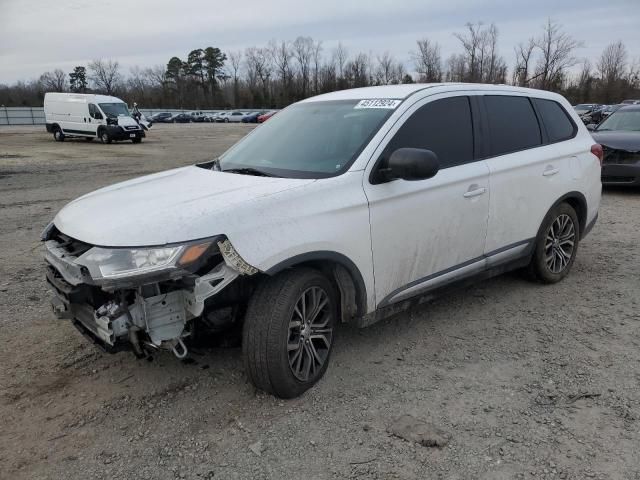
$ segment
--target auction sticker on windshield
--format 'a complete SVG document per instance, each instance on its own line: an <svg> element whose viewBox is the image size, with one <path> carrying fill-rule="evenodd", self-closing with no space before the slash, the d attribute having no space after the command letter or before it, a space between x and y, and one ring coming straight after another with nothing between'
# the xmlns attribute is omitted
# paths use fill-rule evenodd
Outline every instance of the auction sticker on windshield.
<svg viewBox="0 0 640 480"><path fill-rule="evenodd" d="M402 102L398 99L365 99L357 103L354 107L354 109L372 108L385 109L394 109Z"/></svg>

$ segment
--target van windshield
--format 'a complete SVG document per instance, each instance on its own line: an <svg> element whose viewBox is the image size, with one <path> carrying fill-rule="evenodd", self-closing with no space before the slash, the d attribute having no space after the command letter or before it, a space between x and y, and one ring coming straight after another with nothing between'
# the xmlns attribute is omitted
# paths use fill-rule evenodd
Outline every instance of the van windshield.
<svg viewBox="0 0 640 480"><path fill-rule="evenodd" d="M359 100L327 101L296 104L285 109L260 126L219 158L220 169L224 171L230 170L259 172L266 175L291 178L324 178L334 176L345 171L351 164L393 111L393 108L363 108Z"/></svg>
<svg viewBox="0 0 640 480"><path fill-rule="evenodd" d="M101 108L106 115L110 117L127 116L131 116L125 103L101 103L99 104Z"/></svg>

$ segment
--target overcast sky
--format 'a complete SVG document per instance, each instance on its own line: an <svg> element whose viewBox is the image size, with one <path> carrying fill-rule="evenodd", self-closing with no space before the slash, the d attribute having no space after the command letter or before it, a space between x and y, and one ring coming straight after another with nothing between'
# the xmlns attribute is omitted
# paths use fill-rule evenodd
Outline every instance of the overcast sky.
<svg viewBox="0 0 640 480"><path fill-rule="evenodd" d="M184 0L178 1L155 0L0 0L0 84L35 78L45 71L60 68L68 72L76 65L85 65L93 58L110 58L119 60L125 74L132 65L144 67L167 63L171 55L185 58L191 49L216 45L226 52L265 44L272 38L290 40L300 35L309 36L323 41L324 52L329 52L340 40L351 52L380 53L387 51L405 62L411 72L410 52L415 49L415 39L427 37L441 43L443 59L460 49L453 33L462 31L467 21L495 22L500 32L500 51L510 67L514 62L513 45L532 36L537 36L548 17L564 25L566 31L586 45L576 53L594 62L607 43L620 40L626 44L631 60L640 59L640 0L313 0Z"/></svg>

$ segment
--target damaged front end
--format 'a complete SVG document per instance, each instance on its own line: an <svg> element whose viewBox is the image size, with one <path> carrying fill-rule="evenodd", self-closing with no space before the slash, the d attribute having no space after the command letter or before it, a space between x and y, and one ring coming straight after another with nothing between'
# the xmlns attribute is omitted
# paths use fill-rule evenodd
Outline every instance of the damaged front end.
<svg viewBox="0 0 640 480"><path fill-rule="evenodd" d="M93 246L67 236L51 225L42 235L45 245L46 279L53 293L52 308L57 317L71 320L78 330L108 353L131 349L139 357L147 356L159 349L170 350L180 359L187 355L186 337L193 336L198 319L204 324L213 322L218 327L237 321L238 307L250 286L247 277L259 272L239 256L229 241L223 236L177 245L143 248L108 248ZM244 277L233 284L235 288L226 288L239 277ZM224 288L229 291L219 295Z"/></svg>

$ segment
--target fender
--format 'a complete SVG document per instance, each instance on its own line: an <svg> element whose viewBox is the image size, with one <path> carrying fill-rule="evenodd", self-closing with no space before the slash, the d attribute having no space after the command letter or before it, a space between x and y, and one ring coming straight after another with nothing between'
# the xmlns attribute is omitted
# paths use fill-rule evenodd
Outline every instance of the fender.
<svg viewBox="0 0 640 480"><path fill-rule="evenodd" d="M273 266L264 272L268 275L272 276L288 268L301 264L311 262L327 261L339 264L346 268L350 275L356 288L356 294L357 314L361 316L366 313L367 305L367 294L365 284L361 273L355 263L344 255L333 251L314 251L296 255Z"/></svg>
<svg viewBox="0 0 640 480"><path fill-rule="evenodd" d="M545 219L549 211L550 211L562 203L569 199L575 200L579 208L575 208L575 205L572 205L576 211L578 217L580 229L580 239L584 238L593 226L594 222L590 225L587 225L587 220L588 208L586 198L581 192L575 191L571 191L562 196L554 202L545 215Z"/></svg>

